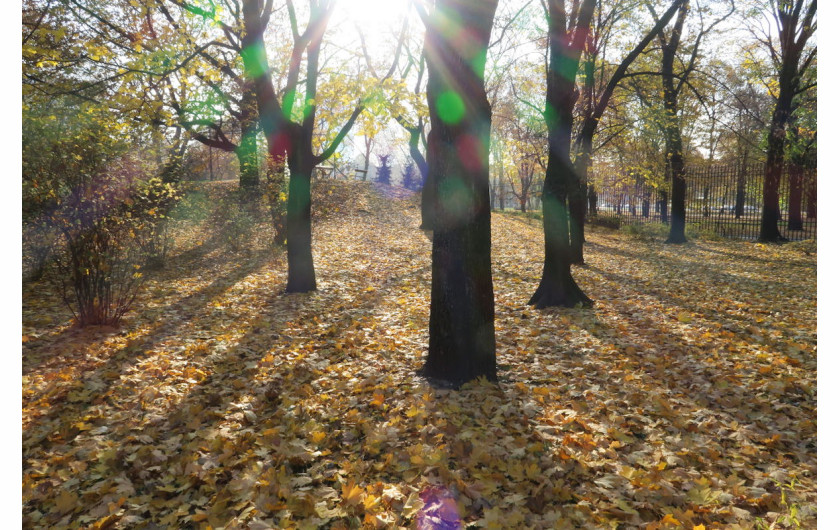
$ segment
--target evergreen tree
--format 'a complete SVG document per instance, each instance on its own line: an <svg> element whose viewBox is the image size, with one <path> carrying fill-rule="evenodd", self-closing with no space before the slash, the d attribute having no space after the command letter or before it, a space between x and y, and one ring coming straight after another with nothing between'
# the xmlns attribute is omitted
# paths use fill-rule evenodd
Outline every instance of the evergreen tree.
<svg viewBox="0 0 840 530"><path fill-rule="evenodd" d="M422 185L422 181L414 163L409 160L404 167L402 178L404 187L414 191L421 189Z"/></svg>
<svg viewBox="0 0 840 530"><path fill-rule="evenodd" d="M377 155L380 161L380 165L377 167L377 171L376 182L384 184L390 185L391 181L391 167L389 163L390 155Z"/></svg>

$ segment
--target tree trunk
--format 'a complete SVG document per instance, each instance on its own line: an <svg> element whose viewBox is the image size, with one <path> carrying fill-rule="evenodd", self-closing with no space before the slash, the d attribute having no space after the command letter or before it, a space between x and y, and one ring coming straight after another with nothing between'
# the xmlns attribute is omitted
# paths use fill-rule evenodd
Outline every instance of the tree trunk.
<svg viewBox="0 0 840 530"><path fill-rule="evenodd" d="M673 155L671 159L673 166L671 169L672 185L672 206L670 231L665 243L672 243L676 244L683 243L687 241L685 234L686 214L686 184L683 158L681 152Z"/></svg>
<svg viewBox="0 0 840 530"><path fill-rule="evenodd" d="M788 212L788 230L803 231L802 208L803 182L803 170L801 166L795 165L791 165L789 171L790 186Z"/></svg>
<svg viewBox="0 0 840 530"><path fill-rule="evenodd" d="M807 207L806 205L807 215L806 213L808 219L817 219L817 181L815 173L809 171L807 179Z"/></svg>
<svg viewBox="0 0 840 530"><path fill-rule="evenodd" d="M589 214L594 217L597 217L598 212L597 203L597 193L594 186L590 184L588 190Z"/></svg>
<svg viewBox="0 0 840 530"><path fill-rule="evenodd" d="M365 146L364 162L364 166L362 176L362 181L367 181L370 164L370 156L372 151L373 143L373 138L365 136L364 140Z"/></svg>
<svg viewBox="0 0 840 530"><path fill-rule="evenodd" d="M736 183L736 193L734 213L736 219L740 219L743 216L746 197L746 181L747 169L746 162L739 165Z"/></svg>
<svg viewBox="0 0 840 530"><path fill-rule="evenodd" d="M427 377L443 380L456 387L481 376L496 381L494 301L490 259L489 144L491 111L483 83L484 61L497 1L465 2L458 0L438 0L428 21L424 49L429 68L427 92L431 123L428 145L429 177L427 184L433 191L435 217L432 256L432 280L429 328L429 351L422 372ZM474 46L464 47L457 36L470 35Z"/></svg>
<svg viewBox="0 0 840 530"><path fill-rule="evenodd" d="M294 149L290 152L288 162L290 171L289 196L287 207L287 235L288 241L287 252L288 266L287 293L309 292L316 289L316 283L312 252L311 195L311 177L315 166L314 159L304 139L295 134Z"/></svg>
<svg viewBox="0 0 840 530"><path fill-rule="evenodd" d="M783 104L780 98L773 116L768 142L762 201L762 211L760 229L758 240L765 242L775 242L786 241L778 229L779 211L779 188L783 167L785 126L789 112L782 108Z"/></svg>
<svg viewBox="0 0 840 530"><path fill-rule="evenodd" d="M433 216L433 206L430 193L426 189L426 184L429 171L427 161L420 150L419 146L422 130L418 124L418 127L409 128L404 126L409 132L409 154L419 170L421 177L421 224L419 228L425 230L431 230L433 224L432 220Z"/></svg>
<svg viewBox="0 0 840 530"><path fill-rule="evenodd" d="M236 151L240 172L240 189L254 191L259 183L259 164L257 144L257 138L259 123L256 94L252 87L245 89L243 94L242 117L239 122L240 126L241 139Z"/></svg>
<svg viewBox="0 0 840 530"><path fill-rule="evenodd" d="M546 110L544 114L548 130L549 152L542 198L545 251L543 272L540 284L528 303L537 307L591 305L592 301L580 289L571 275L570 266L575 256L570 238L570 217L569 198L572 193L578 202L581 194L580 182L570 157L574 105L577 97L574 74L578 68L583 40L588 32L595 1L588 0L583 3L578 14L578 25L574 33L566 31L564 3L555 1L549 2L549 65L547 75Z"/></svg>
<svg viewBox="0 0 840 530"><path fill-rule="evenodd" d="M687 241L685 234L686 212L686 186L683 147L679 123L677 115L677 93L673 86L673 64L671 64L671 72L670 83L666 82L665 67L663 67L663 80L666 117L665 131L666 166L671 182L671 218L670 231L666 243L680 244Z"/></svg>
<svg viewBox="0 0 840 530"><path fill-rule="evenodd" d="M570 235L570 258L572 263L580 265L584 264L583 245L585 241L584 230L584 226L586 211L586 183L580 180L579 175L585 174L576 169L574 177L575 181L572 184L572 189L569 195Z"/></svg>
<svg viewBox="0 0 840 530"><path fill-rule="evenodd" d="M668 192L664 190L659 190L659 199L657 202L657 210L659 213L661 222L665 224L669 223L668 209L667 211L668 197Z"/></svg>

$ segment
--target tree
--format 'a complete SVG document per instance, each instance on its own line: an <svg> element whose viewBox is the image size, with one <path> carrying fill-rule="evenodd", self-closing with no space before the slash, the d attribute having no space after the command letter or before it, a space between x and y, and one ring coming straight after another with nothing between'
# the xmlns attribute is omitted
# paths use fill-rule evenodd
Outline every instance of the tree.
<svg viewBox="0 0 840 530"><path fill-rule="evenodd" d="M617 3L609 8L599 1L591 33L584 43L582 81L580 89L579 116L577 131L574 141L575 169L578 176L578 184L570 196L570 230L571 258L573 263L583 264L584 223L587 196L595 192L587 193L588 175L596 148L594 138L600 127L607 131L606 138L600 141L601 146L605 145L627 128L626 121L620 120L609 127L602 127L602 121L611 103L614 93L620 82L631 75L628 70L659 32L673 17L681 0L675 0L659 18L653 13L654 25L629 52L624 54L621 62L613 68L608 64L607 57L616 24L629 15L634 4Z"/></svg>
<svg viewBox="0 0 840 530"><path fill-rule="evenodd" d="M569 237L569 195L573 192L580 192L580 183L570 156L573 122L573 113L577 94L575 80L584 43L588 35L596 0L583 0L581 4L575 3L572 11L567 13L564 0L547 0L549 55L546 100L544 115L548 131L548 159L542 199L545 246L542 280L528 303L537 307L591 305L591 301L578 286L571 274L572 252Z"/></svg>
<svg viewBox="0 0 840 530"><path fill-rule="evenodd" d="M406 158L402 176L402 186L410 190L416 191L422 189L422 179L413 160L410 158Z"/></svg>
<svg viewBox="0 0 840 530"><path fill-rule="evenodd" d="M398 123L409 135L409 155L418 169L421 188L421 224L419 228L425 230L430 230L433 223L432 189L425 186L428 173L428 163L424 153L427 149L427 137L428 109L421 97L421 91L426 71L426 61L424 53L420 53L418 57L408 52L407 56L409 61L402 73L402 91L397 93L398 100L394 106L393 117ZM413 67L416 67L416 79L413 92L409 93L404 84Z"/></svg>
<svg viewBox="0 0 840 530"><path fill-rule="evenodd" d="M314 167L331 157L364 108L364 97L360 98L348 119L321 153L315 153L313 144L316 119L320 55L324 36L330 17L335 7L335 0L311 0L309 7L309 20L303 32L299 30L296 11L291 0L286 2L293 40L285 86L278 99L268 62L265 45L264 34L273 12L273 0L243 0L243 12L245 32L241 54L246 73L254 82L257 94L260 121L268 143L271 170L279 173L286 166L290 174L286 225L288 232L288 276L286 293L307 292L317 289L312 252L311 180ZM385 79L392 75L399 57L398 53ZM302 74L303 94L298 93ZM306 54L305 70L301 72Z"/></svg>
<svg viewBox="0 0 840 530"><path fill-rule="evenodd" d="M390 155L386 154L384 155L377 155L379 159L380 163L377 169L376 183L377 182L381 184L391 185L391 174Z"/></svg>
<svg viewBox="0 0 840 530"><path fill-rule="evenodd" d="M772 242L785 241L778 228L779 188L784 165L787 129L791 122L794 97L815 85L816 81L802 85L803 75L816 57L817 45L807 49L810 37L816 32L816 1L794 0L775 0L769 3L775 25L775 34L769 30L758 39L766 46L772 59L778 85L774 93L775 103L767 140L767 151L762 202L762 214L759 241Z"/></svg>
<svg viewBox="0 0 840 530"><path fill-rule="evenodd" d="M432 279L429 330L429 350L422 373L428 377L445 381L456 386L482 376L496 381L494 320L495 316L490 256L489 151L491 111L484 85L485 62L497 1L464 2L459 0L437 0L429 14L418 8L426 28L424 53L428 61L427 97L431 124L428 155L429 171L426 186L433 186L434 216L432 255Z"/></svg>
<svg viewBox="0 0 840 530"><path fill-rule="evenodd" d="M683 37L684 26L690 9L690 0L683 0L673 26L668 33L663 27L658 34L662 56L661 68L662 94L664 109L663 130L665 134L666 168L671 184L671 224L667 243L686 243L685 231L686 207L685 155L678 116L680 112L680 95L685 87L690 86L689 77L697 66L701 42L714 28L734 11L734 2L728 13L717 19L708 26L703 25L702 7L698 7L700 26L692 44L687 49L688 58L677 61ZM681 72L676 69L681 63L683 66ZM652 10L652 6L648 4L648 8Z"/></svg>

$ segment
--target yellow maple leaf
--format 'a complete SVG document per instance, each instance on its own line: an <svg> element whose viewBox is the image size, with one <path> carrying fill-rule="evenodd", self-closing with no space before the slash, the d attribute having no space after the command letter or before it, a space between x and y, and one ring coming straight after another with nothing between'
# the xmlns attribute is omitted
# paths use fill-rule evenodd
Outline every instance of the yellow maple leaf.
<svg viewBox="0 0 840 530"><path fill-rule="evenodd" d="M383 405L384 403L385 398L384 394L380 393L375 393L373 398L371 401L371 405L374 406L378 407Z"/></svg>
<svg viewBox="0 0 840 530"><path fill-rule="evenodd" d="M681 524L671 513L667 514L662 518L661 523L666 524L670 524L679 526Z"/></svg>
<svg viewBox="0 0 840 530"><path fill-rule="evenodd" d="M360 487L352 481L342 486L342 497L347 504L352 505L359 504L362 500L362 496L364 493L364 489Z"/></svg>
<svg viewBox="0 0 840 530"><path fill-rule="evenodd" d="M326 436L326 433L322 431L316 431L311 434L311 437L313 441L313 442L318 443L322 441Z"/></svg>

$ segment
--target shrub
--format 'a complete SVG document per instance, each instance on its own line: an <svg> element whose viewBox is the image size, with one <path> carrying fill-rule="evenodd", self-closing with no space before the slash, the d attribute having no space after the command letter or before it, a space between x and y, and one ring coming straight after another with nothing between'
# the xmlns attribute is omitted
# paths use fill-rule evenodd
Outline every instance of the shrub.
<svg viewBox="0 0 840 530"><path fill-rule="evenodd" d="M612 229L619 229L621 226L621 218L617 216L594 216L587 219L588 223L593 226L599 226Z"/></svg>
<svg viewBox="0 0 840 530"><path fill-rule="evenodd" d="M165 215L177 197L172 185L152 178L156 170L155 165L143 159L137 148L138 138L127 137L127 128L116 115L101 107L89 104L78 105L58 101L52 106L39 106L37 113L24 106L23 125L23 189L24 233L38 234L52 254L57 274L51 275L61 295L73 314L78 325L117 324L133 302L143 279L142 268L151 256L163 256L166 245ZM44 254L34 243L30 248L33 262Z"/></svg>
<svg viewBox="0 0 840 530"><path fill-rule="evenodd" d="M167 200L175 195L162 185L142 179L141 164L133 157L124 156L119 160L110 163L102 173L81 183L64 197L51 220L61 235L62 244L55 260L59 274L57 276L61 294L79 325L116 325L128 310L136 296L143 279L142 267L155 249L159 221L163 218Z"/></svg>

